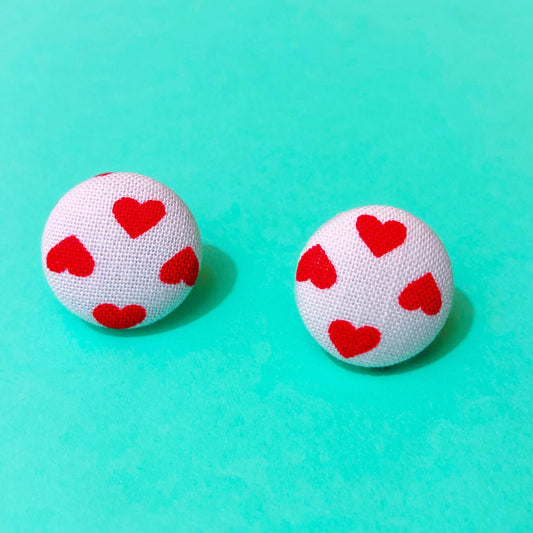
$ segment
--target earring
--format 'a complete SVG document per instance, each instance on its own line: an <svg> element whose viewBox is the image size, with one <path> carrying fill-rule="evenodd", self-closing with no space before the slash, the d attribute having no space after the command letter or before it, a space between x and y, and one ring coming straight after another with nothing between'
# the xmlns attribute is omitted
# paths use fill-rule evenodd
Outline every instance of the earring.
<svg viewBox="0 0 533 533"><path fill-rule="evenodd" d="M42 239L42 263L46 278L56 296L71 312L91 323L109 328L122 329L148 325L162 318L182 303L197 280L201 258L201 243L199 231L193 215L182 200L169 188L155 180L138 174L123 172L112 172L98 175L83 182L66 193L53 209L46 224Z"/></svg>
<svg viewBox="0 0 533 533"><path fill-rule="evenodd" d="M442 243L432 230L418 218L400 209L383 206L370 206L343 212L321 226L307 243L298 263L295 289L297 306L306 327L317 342L333 356L349 364L370 367L379 367L393 365L416 355L434 339L445 323L451 308L453 296L453 278L450 260Z"/></svg>

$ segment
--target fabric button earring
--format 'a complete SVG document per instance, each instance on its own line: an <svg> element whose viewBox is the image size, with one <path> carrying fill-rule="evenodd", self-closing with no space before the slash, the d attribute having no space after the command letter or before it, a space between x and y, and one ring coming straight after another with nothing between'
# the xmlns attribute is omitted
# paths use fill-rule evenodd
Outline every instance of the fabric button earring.
<svg viewBox="0 0 533 533"><path fill-rule="evenodd" d="M46 278L56 296L72 312L90 323L114 329L133 328L150 324L162 318L182 303L197 280L202 252L199 230L192 214L185 204L172 190L155 180L138 174L123 172L112 172L93 177L71 189L57 204L49 216L42 238L42 262Z"/></svg>
<svg viewBox="0 0 533 533"><path fill-rule="evenodd" d="M426 224L406 211L387 206L369 206L341 213L320 227L307 243L300 257L296 273L296 302L305 325L316 341L333 356L349 364L371 367L389 366L405 360L417 354L433 340L444 325L451 308L453 296L453 278L450 260L440 240Z"/></svg>

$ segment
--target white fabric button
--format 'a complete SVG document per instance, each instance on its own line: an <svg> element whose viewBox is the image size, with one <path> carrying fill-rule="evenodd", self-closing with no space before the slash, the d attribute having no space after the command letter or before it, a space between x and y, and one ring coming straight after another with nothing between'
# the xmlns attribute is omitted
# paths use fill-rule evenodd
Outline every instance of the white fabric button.
<svg viewBox="0 0 533 533"><path fill-rule="evenodd" d="M450 260L440 240L428 226L416 217L400 209L384 206L370 206L343 212L321 226L307 243L300 257L297 269L295 290L298 309L307 328L318 343L333 356L349 364L371 367L389 366L405 360L417 354L434 339L443 326L450 311L453 297L453 278Z"/></svg>
<svg viewBox="0 0 533 533"><path fill-rule="evenodd" d="M148 325L170 313L186 298L197 279L201 257L201 243L199 231L193 216L182 200L168 187L148 177L132 173L117 172L98 175L74 187L55 206L46 224L42 240L42 261L46 279L61 302L71 311L88 322L110 328L121 329Z"/></svg>

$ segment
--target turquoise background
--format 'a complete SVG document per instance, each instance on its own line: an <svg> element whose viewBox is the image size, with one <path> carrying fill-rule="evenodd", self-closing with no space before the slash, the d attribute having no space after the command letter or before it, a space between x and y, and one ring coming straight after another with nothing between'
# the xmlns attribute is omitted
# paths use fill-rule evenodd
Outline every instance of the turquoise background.
<svg viewBox="0 0 533 533"><path fill-rule="evenodd" d="M2 0L0 22L0 188L1 208L0 423L0 532L351 531L531 531L533 478L532 295L533 100L532 1L415 0L408 2L338 0L200 1L68 1ZM453 262L457 289L451 317L436 342L419 357L386 371L350 369L328 357L304 330L292 297L297 256L314 229L340 211L369 204L388 204L407 209L427 222L443 240ZM96 173L124 169L152 176L176 190L195 214L207 249L198 285L182 307L155 326L132 332L104 332L70 315L54 298L40 267L40 235L49 212L66 190Z"/></svg>

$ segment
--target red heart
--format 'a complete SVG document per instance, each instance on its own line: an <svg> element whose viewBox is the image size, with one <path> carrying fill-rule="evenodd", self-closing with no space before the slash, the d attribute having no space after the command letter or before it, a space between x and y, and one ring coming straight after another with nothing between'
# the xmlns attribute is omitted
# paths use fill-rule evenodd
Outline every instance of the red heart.
<svg viewBox="0 0 533 533"><path fill-rule="evenodd" d="M166 213L165 206L161 201L151 200L141 203L134 199L127 197L123 197L115 202L113 206L113 213L117 222L121 225L131 238L135 239L159 223Z"/></svg>
<svg viewBox="0 0 533 533"><path fill-rule="evenodd" d="M296 278L297 282L303 282L309 280L319 289L327 289L334 285L337 279L336 271L334 266L321 246L317 244L305 252L302 256L297 267Z"/></svg>
<svg viewBox="0 0 533 533"><path fill-rule="evenodd" d="M359 216L356 222L356 228L361 238L373 254L375 256L379 258L401 245L405 240L407 232L405 225L397 221L389 221L382 223L374 216L364 214Z"/></svg>
<svg viewBox="0 0 533 533"><path fill-rule="evenodd" d="M51 271L57 273L61 273L67 270L71 274L78 277L86 277L91 275L94 269L95 265L94 259L85 247L76 236L72 235L64 239L53 247L48 253L46 258L47 268Z"/></svg>
<svg viewBox="0 0 533 533"><path fill-rule="evenodd" d="M197 279L199 271L199 263L195 253L191 247L187 247L175 255L163 265L160 271L160 279L163 283L172 284L177 284L183 281L189 286L193 286Z"/></svg>
<svg viewBox="0 0 533 533"><path fill-rule="evenodd" d="M330 325L328 331L330 339L339 352L342 357L347 358L351 358L367 352L376 347L379 343L381 338L381 334L379 330L370 326L363 326L359 328L355 328L350 322L343 320L335 320Z"/></svg>
<svg viewBox="0 0 533 533"><path fill-rule="evenodd" d="M411 311L416 310L420 308L426 315L435 315L439 313L442 305L441 293L432 274L428 273L418 279L410 283L404 288L399 297L399 303L402 308Z"/></svg>
<svg viewBox="0 0 533 533"><path fill-rule="evenodd" d="M93 311L94 318L102 325L109 328L118 329L125 329L130 328L139 324L146 318L146 310L142 307L138 305L128 305L121 309L115 305L106 303L98 305Z"/></svg>

